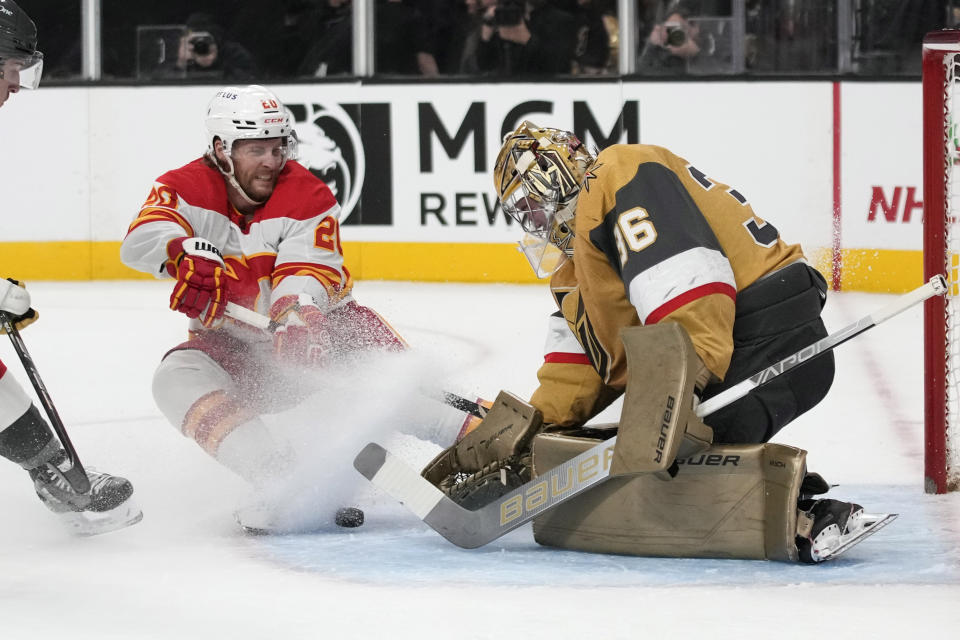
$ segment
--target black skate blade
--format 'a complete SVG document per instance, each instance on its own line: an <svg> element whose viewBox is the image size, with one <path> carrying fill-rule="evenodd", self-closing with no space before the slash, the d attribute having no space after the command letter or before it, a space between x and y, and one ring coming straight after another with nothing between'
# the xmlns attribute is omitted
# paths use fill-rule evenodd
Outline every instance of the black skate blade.
<svg viewBox="0 0 960 640"><path fill-rule="evenodd" d="M879 514L875 515L867 514L867 517L872 517L877 518L867 526L854 537L851 538L822 558L820 562L824 562L833 560L881 529L897 518L899 514L894 513L892 514Z"/></svg>
<svg viewBox="0 0 960 640"><path fill-rule="evenodd" d="M276 535L277 533L268 529L249 526L243 525L241 523L240 527L242 532L247 535L256 537L263 536Z"/></svg>

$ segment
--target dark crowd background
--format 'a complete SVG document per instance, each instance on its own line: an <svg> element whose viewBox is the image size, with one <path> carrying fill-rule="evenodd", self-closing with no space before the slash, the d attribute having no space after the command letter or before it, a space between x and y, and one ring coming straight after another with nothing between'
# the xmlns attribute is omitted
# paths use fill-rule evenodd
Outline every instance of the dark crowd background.
<svg viewBox="0 0 960 640"><path fill-rule="evenodd" d="M926 32L960 23L960 1L933 0L636 0L630 32L637 38L634 76L854 74L868 76L920 76L920 40ZM101 0L100 77L105 80L162 81L185 79L268 83L354 75L352 0L277 0L267 3L244 0L167 0L161 3L133 3L128 0ZM617 0L374 0L373 77L510 77L619 76L620 19ZM47 81L82 79L81 0L17 0L38 25Z"/></svg>

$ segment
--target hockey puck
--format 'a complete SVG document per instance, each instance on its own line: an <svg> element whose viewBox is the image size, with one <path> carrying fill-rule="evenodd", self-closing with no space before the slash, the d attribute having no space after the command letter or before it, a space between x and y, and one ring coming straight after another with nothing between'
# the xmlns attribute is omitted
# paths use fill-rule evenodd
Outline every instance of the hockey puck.
<svg viewBox="0 0 960 640"><path fill-rule="evenodd" d="M364 522L364 513L361 509L353 507L345 507L337 510L335 517L335 522L339 527L352 528L360 527Z"/></svg>

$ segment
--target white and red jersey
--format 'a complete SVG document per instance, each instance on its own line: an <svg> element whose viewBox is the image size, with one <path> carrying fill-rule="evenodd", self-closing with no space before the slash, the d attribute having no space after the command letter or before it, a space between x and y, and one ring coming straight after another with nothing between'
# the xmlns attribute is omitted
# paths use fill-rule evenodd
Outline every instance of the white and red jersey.
<svg viewBox="0 0 960 640"><path fill-rule="evenodd" d="M8 371L4 363L0 359L0 432L11 425L29 409L31 401L20 385Z"/></svg>
<svg viewBox="0 0 960 640"><path fill-rule="evenodd" d="M214 244L224 256L228 300L267 315L272 302L285 295L305 293L311 295L322 309L350 301L352 279L344 264L338 221L339 206L328 186L297 162L287 162L269 199L249 217L239 212L230 203L223 175L202 157L158 178L135 220L131 223L121 248L121 259L126 265L159 278L167 278L167 243L179 237L200 237ZM200 322L191 320L191 330L202 330Z"/></svg>

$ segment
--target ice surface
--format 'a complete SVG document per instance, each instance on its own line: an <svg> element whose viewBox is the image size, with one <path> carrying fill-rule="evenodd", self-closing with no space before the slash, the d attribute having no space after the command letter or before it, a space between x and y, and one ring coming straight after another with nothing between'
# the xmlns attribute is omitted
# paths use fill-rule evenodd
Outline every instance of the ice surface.
<svg viewBox="0 0 960 640"><path fill-rule="evenodd" d="M440 387L465 395L491 397L501 388L526 396L533 390L551 301L544 287L362 282L355 288L358 299L383 314L419 353L406 363L387 362L367 376L331 382L327 409L309 406L317 430L310 441L330 443L316 452L318 475L334 489L316 496L317 511L348 498L365 508L368 522L355 532L327 527L312 535L257 538L240 534L232 513L247 497L246 487L167 424L154 407L149 383L162 353L185 338L185 321L166 309L169 285L151 282L32 283L29 287L42 319L23 334L85 464L131 478L146 517L134 528L82 540L67 535L33 494L26 474L10 463L0 464L0 638L7 640L70 635L74 638L497 638L550 634L557 637L642 638L664 634L681 638L809 637L823 635L899 638L915 635L960 636L960 497L923 494L921 310L917 307L838 348L838 376L828 399L782 432L776 440L809 449L808 464L838 486L833 492L875 510L901 513L897 520L835 562L813 567L768 562L637 558L551 550L535 545L528 525L481 549L468 551L453 547L388 497L375 492L350 466L350 449L370 433L413 463L426 462L437 447L362 421L378 421L394 407L405 420L430 411L404 396L410 389ZM891 296L845 293L831 295L825 314L830 328L839 328L883 306ZM9 343L4 338L0 355L24 386L28 383Z"/></svg>

